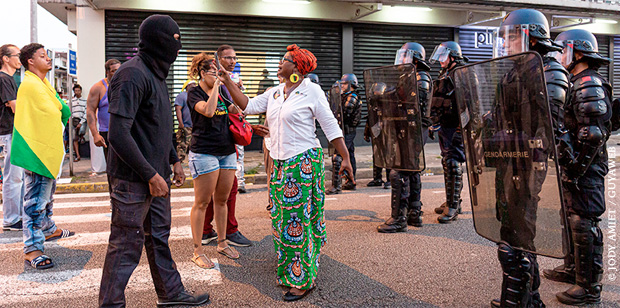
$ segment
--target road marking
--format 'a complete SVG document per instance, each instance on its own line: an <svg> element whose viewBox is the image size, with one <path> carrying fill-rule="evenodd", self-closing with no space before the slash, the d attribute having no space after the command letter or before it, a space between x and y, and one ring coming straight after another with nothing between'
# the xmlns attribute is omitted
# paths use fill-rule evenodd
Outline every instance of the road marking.
<svg viewBox="0 0 620 308"><path fill-rule="evenodd" d="M98 207L110 207L110 200L104 200L104 201L78 202L55 202L53 207L54 209L75 208ZM181 202L194 202L194 196L182 196L178 197L174 196L170 199L172 203ZM56 201L56 197L55 200Z"/></svg>
<svg viewBox="0 0 620 308"><path fill-rule="evenodd" d="M368 197L372 198L387 197L392 196L389 194L385 194L383 195L371 195Z"/></svg>
<svg viewBox="0 0 620 308"><path fill-rule="evenodd" d="M443 191L432 191L432 193L437 194L443 193L446 191L441 190Z"/></svg>
<svg viewBox="0 0 620 308"><path fill-rule="evenodd" d="M109 193L107 192L103 192L101 193L82 193L60 194L55 194L54 197L55 200L63 199L80 198L86 198L105 197L109 197ZM181 188L177 189L171 189L173 197L174 199L174 195L179 194L193 193L195 189L191 188Z"/></svg>
<svg viewBox="0 0 620 308"><path fill-rule="evenodd" d="M331 198L325 198L325 201L331 201L338 200L338 198L333 197Z"/></svg>
<svg viewBox="0 0 620 308"><path fill-rule="evenodd" d="M108 231L104 231L102 232L95 232L85 233L77 232L74 236L56 241L57 244L66 248L72 248L84 246L99 245L107 245L108 243L110 232ZM22 234L18 232L14 232L16 236L12 237L0 238L0 244L4 244L0 248L0 252L6 252L19 251L23 250ZM169 240L191 239L191 228L190 224L185 226L171 228Z"/></svg>
<svg viewBox="0 0 620 308"><path fill-rule="evenodd" d="M30 302L48 299L59 294L66 294L79 292L82 296L97 297L101 283L102 267L90 269L76 269L55 271L54 268L44 271L38 271L30 268L23 273L12 275L0 275L0 294L3 294L0 305L22 302L26 299ZM222 276L217 258L210 259L216 264L214 269L201 269L192 262L184 262L176 263L179 272L184 282L193 281L210 285L217 285L222 284ZM142 264L135 269L129 281L127 289L136 290L149 290L153 288L152 280L148 264Z"/></svg>

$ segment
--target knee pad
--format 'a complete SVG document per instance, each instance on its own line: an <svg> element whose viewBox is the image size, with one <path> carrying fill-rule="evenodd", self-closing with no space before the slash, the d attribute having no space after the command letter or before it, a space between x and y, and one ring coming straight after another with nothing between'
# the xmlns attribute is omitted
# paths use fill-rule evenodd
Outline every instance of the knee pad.
<svg viewBox="0 0 620 308"><path fill-rule="evenodd" d="M460 166L460 163L455 159L448 159L446 162L446 167L451 175L462 175L462 170Z"/></svg>

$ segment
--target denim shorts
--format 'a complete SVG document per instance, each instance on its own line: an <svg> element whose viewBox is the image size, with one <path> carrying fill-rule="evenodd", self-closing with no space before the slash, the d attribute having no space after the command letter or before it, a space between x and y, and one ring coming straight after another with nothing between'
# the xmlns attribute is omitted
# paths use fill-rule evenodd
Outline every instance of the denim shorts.
<svg viewBox="0 0 620 308"><path fill-rule="evenodd" d="M193 179L197 178L198 176L212 172L221 169L228 169L237 170L237 163L236 152L229 155L220 156L216 156L208 154L204 154L196 153L190 151L188 156L189 160L189 168Z"/></svg>

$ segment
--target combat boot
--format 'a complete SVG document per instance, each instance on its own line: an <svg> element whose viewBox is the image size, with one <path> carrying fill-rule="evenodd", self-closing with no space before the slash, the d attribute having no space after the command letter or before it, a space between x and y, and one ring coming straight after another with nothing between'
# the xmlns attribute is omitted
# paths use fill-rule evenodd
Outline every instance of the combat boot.
<svg viewBox="0 0 620 308"><path fill-rule="evenodd" d="M332 159L332 187L328 190L326 192L327 195L339 194L342 190L342 178L339 174L340 166L341 166L342 158L338 155L334 155Z"/></svg>
<svg viewBox="0 0 620 308"><path fill-rule="evenodd" d="M422 227L422 218L423 212L421 209L423 204L419 201L415 201L410 204L408 212L408 216L407 223L408 225L418 227Z"/></svg>
<svg viewBox="0 0 620 308"><path fill-rule="evenodd" d="M574 245L575 263L575 278L576 284L566 291L556 294L557 299L563 304L579 306L594 303L599 303L601 299L603 268L603 237L602 232L598 226L597 218L586 218L572 213L570 217L570 221Z"/></svg>
<svg viewBox="0 0 620 308"><path fill-rule="evenodd" d="M462 171L459 162L453 159L448 159L444 165L444 174L446 189L446 206L442 214L438 219L438 223L449 223L456 219L460 212L461 204L460 194L462 189Z"/></svg>
<svg viewBox="0 0 620 308"><path fill-rule="evenodd" d="M402 181L396 179L392 188L391 201L391 217L384 223L377 227L379 233L386 233L407 232L407 207L408 209L407 199L401 199L401 191L403 187Z"/></svg>

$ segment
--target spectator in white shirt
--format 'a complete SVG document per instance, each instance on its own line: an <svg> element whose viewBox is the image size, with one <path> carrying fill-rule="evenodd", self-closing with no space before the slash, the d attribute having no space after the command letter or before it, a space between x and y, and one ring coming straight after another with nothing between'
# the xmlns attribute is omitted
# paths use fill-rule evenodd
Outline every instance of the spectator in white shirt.
<svg viewBox="0 0 620 308"><path fill-rule="evenodd" d="M284 296L285 301L300 300L314 288L320 257L320 249L325 243L324 194L324 169L323 152L315 133L315 120L318 120L326 136L342 156L343 160L340 172L347 174L352 182L353 171L341 130L329 107L323 91L320 86L303 77L317 68L316 58L310 51L300 48L296 45L289 45L278 67L278 76L283 77L285 82L252 99L244 95L224 71L220 70L219 77L229 90L234 101L248 114L266 113L270 138L270 155L274 161L269 184L273 235L275 248L278 258L277 277L279 284L291 288Z"/></svg>

